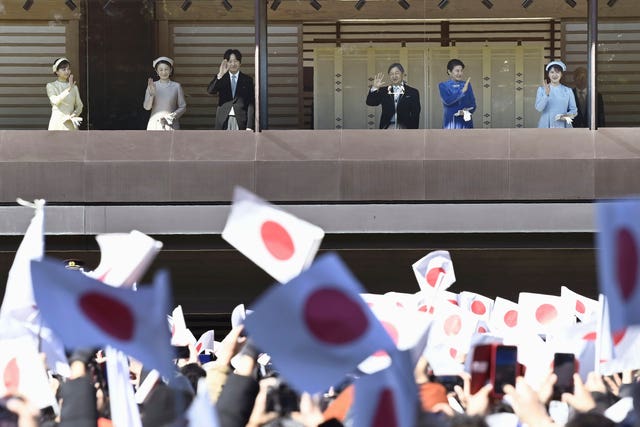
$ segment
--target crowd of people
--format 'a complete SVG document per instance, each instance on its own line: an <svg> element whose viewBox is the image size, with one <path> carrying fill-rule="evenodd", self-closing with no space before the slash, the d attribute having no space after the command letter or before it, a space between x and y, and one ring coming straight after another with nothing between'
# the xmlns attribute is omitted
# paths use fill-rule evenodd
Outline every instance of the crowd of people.
<svg viewBox="0 0 640 427"><path fill-rule="evenodd" d="M535 108L541 114L538 124L539 128L587 127L587 70L579 66L574 72L574 89L560 83L567 66L560 60L548 62L545 68L545 77L536 94ZM242 55L237 49L229 49L225 52L218 72L208 86L207 93L219 96L215 126L219 130L254 130L255 100L253 79L240 71ZM380 129L418 129L421 109L419 90L406 84L404 67L399 63L392 63L387 70L389 83L384 82L384 73L378 73L374 78L366 99L366 104L370 106L381 106ZM149 78L143 104L144 109L152 111L146 130L169 130L180 129L179 119L186 111L187 106L181 84L171 80L174 72L174 60L164 56L153 60L153 67L158 79ZM473 128L473 114L476 109L476 102L470 80L464 76L464 63L458 59L451 59L446 66L450 80L439 83L439 92L444 111L442 129L464 129ZM82 121L81 115L83 106L71 69L69 59L57 58L52 68L57 80L47 84L47 94L53 109L48 130L77 130ZM601 96L597 94L597 126L604 126L604 107Z"/></svg>

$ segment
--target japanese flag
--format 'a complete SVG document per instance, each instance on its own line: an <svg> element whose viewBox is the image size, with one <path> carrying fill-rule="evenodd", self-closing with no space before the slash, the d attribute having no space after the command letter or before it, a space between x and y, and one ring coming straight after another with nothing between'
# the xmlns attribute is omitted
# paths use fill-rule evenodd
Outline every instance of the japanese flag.
<svg viewBox="0 0 640 427"><path fill-rule="evenodd" d="M156 369L168 377L172 373L171 361L173 353L170 347L170 337L166 322L166 313L169 307L170 289L167 274L163 273L156 275L153 286L143 287L137 291L107 286L76 271L66 270L57 260L45 259L39 262L33 261L31 269L35 297L44 319L69 348L86 347L101 347L110 345L141 361L146 367Z"/></svg>
<svg viewBox="0 0 640 427"><path fill-rule="evenodd" d="M437 290L435 291L426 291L428 292L421 291L417 293L418 303L418 311L422 312L426 312L430 314L435 314L437 306L441 304L459 306L458 299L458 294L444 290Z"/></svg>
<svg viewBox="0 0 640 427"><path fill-rule="evenodd" d="M2 378L0 382L0 397L10 395L21 395L26 397L39 408L50 406L57 408L57 403L46 374L42 361L39 356L35 345L28 337L0 341L0 374Z"/></svg>
<svg viewBox="0 0 640 427"><path fill-rule="evenodd" d="M418 395L413 373L413 365L408 354L399 351L393 357L393 363L387 368L374 374L361 377L355 382L355 398L353 410L354 414L354 425L361 427L411 427L415 426L416 407L418 406Z"/></svg>
<svg viewBox="0 0 640 427"><path fill-rule="evenodd" d="M506 299L500 297L496 297L489 319L489 325L492 331L497 334L502 335L513 333L517 330L519 315L519 308L518 304Z"/></svg>
<svg viewBox="0 0 640 427"><path fill-rule="evenodd" d="M252 313L252 310L246 309L244 304L238 304L233 310L231 314L231 324L232 328L236 327L243 324L246 317Z"/></svg>
<svg viewBox="0 0 640 427"><path fill-rule="evenodd" d="M600 292L607 296L610 310L611 331L619 331L630 325L640 324L640 269L640 199L630 199L611 202L602 202L597 204L597 222L599 231L597 235L599 287Z"/></svg>
<svg viewBox="0 0 640 427"><path fill-rule="evenodd" d="M299 391L319 392L341 381L347 373L352 372L362 360L379 350L392 351L396 347L387 333L360 296L362 288L336 254L328 254L319 258L312 267L284 286L272 287L263 294L253 306L254 311L245 321L246 330L258 347L270 355L274 365L286 381Z"/></svg>
<svg viewBox="0 0 640 427"><path fill-rule="evenodd" d="M601 363L601 373L605 375L609 375L627 370L633 370L640 369L640 326L634 325L628 327L613 334L614 352L614 356L613 360L608 361Z"/></svg>
<svg viewBox="0 0 640 427"><path fill-rule="evenodd" d="M221 237L281 283L285 283L298 275L311 264L324 236L324 232L321 228L300 219L270 204L244 189L236 187L231 211Z"/></svg>
<svg viewBox="0 0 640 427"><path fill-rule="evenodd" d="M413 270L421 290L428 292L433 290L446 289L452 285L456 279L450 255L448 251L438 250L440 251L434 251L417 261L412 266Z"/></svg>
<svg viewBox="0 0 640 427"><path fill-rule="evenodd" d="M460 362L464 361L464 356L469 350L472 338L476 330L478 319L471 313L443 300L435 309L434 319L429 332L429 337L426 349L425 356L437 374L454 374L461 369Z"/></svg>
<svg viewBox="0 0 640 427"><path fill-rule="evenodd" d="M214 353L215 347L215 334L214 330L208 330L200 336L195 346L195 350L197 354L201 354L203 352L207 350Z"/></svg>
<svg viewBox="0 0 640 427"><path fill-rule="evenodd" d="M99 266L87 275L111 286L124 286L131 287L141 278L162 247L162 243L138 231L134 230L129 233L114 233L97 235L96 239L101 250L101 258Z"/></svg>
<svg viewBox="0 0 640 427"><path fill-rule="evenodd" d="M563 303L561 297L543 294L522 292L519 295L518 304L520 308L519 317L519 324L520 328L524 328L532 333L545 334L552 333L559 328L572 324L574 320Z"/></svg>
<svg viewBox="0 0 640 427"><path fill-rule="evenodd" d="M577 293L562 285L561 290L561 297L568 311L577 317L581 321L585 321L598 313L598 301L584 296Z"/></svg>
<svg viewBox="0 0 640 427"><path fill-rule="evenodd" d="M471 312L479 318L479 320L488 321L493 305L493 300L480 294L463 290L458 296L458 302L460 307Z"/></svg>
<svg viewBox="0 0 640 427"><path fill-rule="evenodd" d="M426 335L432 321L432 316L410 309L399 308L392 300L382 304L370 305L371 310L383 326L399 350L403 351L413 349L418 345L416 361L422 353L426 344ZM386 351L378 351L357 366L361 371L369 374L378 371L387 367L391 364L391 357Z"/></svg>

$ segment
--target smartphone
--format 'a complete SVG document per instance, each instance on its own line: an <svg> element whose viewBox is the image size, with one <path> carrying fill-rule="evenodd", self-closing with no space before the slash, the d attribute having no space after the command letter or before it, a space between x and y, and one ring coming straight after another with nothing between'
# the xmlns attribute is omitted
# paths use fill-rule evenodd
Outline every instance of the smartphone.
<svg viewBox="0 0 640 427"><path fill-rule="evenodd" d="M495 358L495 365L493 380L493 393L495 397L503 397L503 386L509 384L515 386L518 367L517 366L517 347L513 346L505 346L501 345L496 347Z"/></svg>
<svg viewBox="0 0 640 427"><path fill-rule="evenodd" d="M575 355L572 353L555 353L553 365L554 374L557 376L557 380L553 388L552 400L560 400L563 393L574 393L574 386L573 375L576 371L576 364Z"/></svg>
<svg viewBox="0 0 640 427"><path fill-rule="evenodd" d="M491 383L493 386L491 393L491 397L501 399L504 395L503 386L507 384L515 385L515 380L520 371L517 361L517 347L513 346L494 344L479 345L474 348L473 357L471 367L471 393L474 394L487 384Z"/></svg>

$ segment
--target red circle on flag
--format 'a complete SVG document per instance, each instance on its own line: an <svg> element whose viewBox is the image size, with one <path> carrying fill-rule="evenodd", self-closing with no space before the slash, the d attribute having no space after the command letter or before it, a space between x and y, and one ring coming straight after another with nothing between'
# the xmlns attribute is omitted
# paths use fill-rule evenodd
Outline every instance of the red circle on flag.
<svg viewBox="0 0 640 427"><path fill-rule="evenodd" d="M486 307L485 305L482 301L476 300L472 302L471 307L471 311L475 314L480 315L484 315L486 312Z"/></svg>
<svg viewBox="0 0 640 427"><path fill-rule="evenodd" d="M485 327L481 326L479 328L478 326L477 333L486 333L487 331L487 329Z"/></svg>
<svg viewBox="0 0 640 427"><path fill-rule="evenodd" d="M452 315L447 318L444 323L444 331L447 336L453 336L458 334L462 328L462 320L460 316L456 314L457 315Z"/></svg>
<svg viewBox="0 0 640 427"><path fill-rule="evenodd" d="M544 325L549 323L556 319L558 315L557 309L553 305L544 303L540 305L536 310L535 315L536 320L540 323Z"/></svg>
<svg viewBox="0 0 640 427"><path fill-rule="evenodd" d="M595 341L597 334L595 331L591 331L593 332L589 332L582 337L583 340L588 341Z"/></svg>
<svg viewBox="0 0 640 427"><path fill-rule="evenodd" d="M324 287L311 293L305 302L303 316L306 325L315 338L323 342L331 344L345 344L360 338L365 333L369 326L368 318L359 304L344 293L339 289Z"/></svg>
<svg viewBox="0 0 640 427"><path fill-rule="evenodd" d="M79 305L82 312L86 316L99 328L104 332L120 340L129 340L134 336L135 324L133 314L127 305L107 295L96 292L86 292L79 300Z"/></svg>
<svg viewBox="0 0 640 427"><path fill-rule="evenodd" d="M427 312L428 310L428 309L427 305L424 304L422 305L418 308L418 311L423 312Z"/></svg>
<svg viewBox="0 0 640 427"><path fill-rule="evenodd" d="M389 388L384 388L380 394L372 421L371 426L374 427L398 427L399 425L396 410L393 392Z"/></svg>
<svg viewBox="0 0 640 427"><path fill-rule="evenodd" d="M504 314L503 318L505 325L511 328L515 327L517 325L518 319L518 312L515 310L509 310Z"/></svg>
<svg viewBox="0 0 640 427"><path fill-rule="evenodd" d="M288 260L293 256L295 249L293 241L290 235L285 228L278 223L270 220L264 222L261 226L260 231L262 240L269 253L275 258L282 261Z"/></svg>
<svg viewBox="0 0 640 427"><path fill-rule="evenodd" d="M450 348L449 350L449 354L452 359L455 359L456 357L458 352L457 351L455 348Z"/></svg>
<svg viewBox="0 0 640 427"><path fill-rule="evenodd" d="M626 328L623 329L618 331L617 331L612 334L612 337L614 345L617 345L622 341L626 334Z"/></svg>
<svg viewBox="0 0 640 427"><path fill-rule="evenodd" d="M13 395L18 393L20 382L20 370L17 361L18 360L14 357L6 364L3 375L3 380L4 386L6 390L6 395Z"/></svg>
<svg viewBox="0 0 640 427"><path fill-rule="evenodd" d="M617 231L615 244L616 250L616 276L619 287L623 297L626 301L632 295L636 285L638 270L638 251L636 242L632 233L628 229L624 228Z"/></svg>
<svg viewBox="0 0 640 427"><path fill-rule="evenodd" d="M581 314L585 314L586 310L586 308L583 302L579 300L576 300L575 311Z"/></svg>
<svg viewBox="0 0 640 427"><path fill-rule="evenodd" d="M439 267L435 267L435 268L430 269L427 273L425 277L427 282L431 287L435 287L438 282L438 281L440 274L446 274L445 270L443 268Z"/></svg>

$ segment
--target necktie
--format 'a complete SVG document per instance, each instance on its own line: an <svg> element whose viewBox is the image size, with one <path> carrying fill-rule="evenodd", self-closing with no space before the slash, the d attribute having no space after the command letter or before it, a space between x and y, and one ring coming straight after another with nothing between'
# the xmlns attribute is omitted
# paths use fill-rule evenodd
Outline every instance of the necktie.
<svg viewBox="0 0 640 427"><path fill-rule="evenodd" d="M232 75L231 86L232 91L232 95L235 99L236 88L237 84L236 78L238 77L236 75Z"/></svg>

